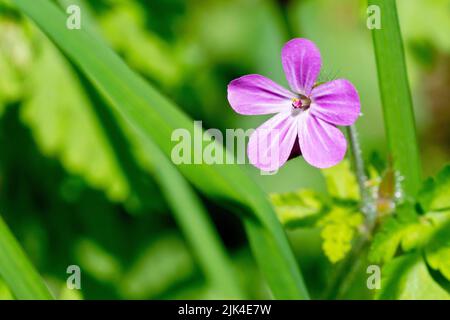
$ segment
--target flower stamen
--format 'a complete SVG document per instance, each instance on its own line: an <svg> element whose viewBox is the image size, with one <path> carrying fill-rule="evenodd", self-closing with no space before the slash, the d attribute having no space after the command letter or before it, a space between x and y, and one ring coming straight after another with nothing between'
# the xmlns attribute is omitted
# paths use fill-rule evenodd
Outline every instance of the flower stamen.
<svg viewBox="0 0 450 320"><path fill-rule="evenodd" d="M297 98L293 98L292 101L292 105L294 109L301 109L302 107L302 103L301 99Z"/></svg>
<svg viewBox="0 0 450 320"><path fill-rule="evenodd" d="M303 111L307 110L310 107L311 101L308 97L304 96L299 97L301 98L293 98L292 101L292 106L294 110L299 109Z"/></svg>

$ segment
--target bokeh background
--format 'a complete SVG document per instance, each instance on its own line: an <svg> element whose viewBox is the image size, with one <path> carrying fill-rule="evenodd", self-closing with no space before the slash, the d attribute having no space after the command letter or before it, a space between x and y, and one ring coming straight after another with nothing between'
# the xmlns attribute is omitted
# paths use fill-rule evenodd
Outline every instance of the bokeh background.
<svg viewBox="0 0 450 320"><path fill-rule="evenodd" d="M30 21L20 15L7 0L0 0L0 212L57 297L75 299L195 299L222 298L221 293L215 291L201 273L192 251L180 232L152 176L152 169L140 152L139 144L126 127L117 128L111 125L112 113L107 109L89 83ZM388 158L370 31L366 27L366 0L360 0L109 0L64 1L58 5L80 4L82 11L82 27L88 24L106 39L110 45L132 68L180 106L194 119L203 121L203 128L254 128L266 117L246 117L235 114L229 106L226 97L226 87L229 81L244 74L259 73L287 86L281 66L280 53L283 44L293 36L310 38L319 46L323 59L322 79L346 78L352 81L360 93L363 115L357 123L365 158ZM450 0L397 0L398 7L416 116L424 176L435 174L450 158L450 36ZM271 295L253 260L239 219L220 205L203 199L229 251L236 271L249 298L267 298ZM333 265L323 255L318 230L289 231L289 237L313 298L322 298ZM325 182L319 171L298 158L290 161L274 176L262 176L258 170L246 164L246 168L267 193L289 191L304 187L325 191ZM65 283L67 277L66 268L74 263L82 269L82 290L67 290ZM369 294L362 287L351 289L346 298L366 298ZM0 279L0 299L12 298L11 293Z"/></svg>

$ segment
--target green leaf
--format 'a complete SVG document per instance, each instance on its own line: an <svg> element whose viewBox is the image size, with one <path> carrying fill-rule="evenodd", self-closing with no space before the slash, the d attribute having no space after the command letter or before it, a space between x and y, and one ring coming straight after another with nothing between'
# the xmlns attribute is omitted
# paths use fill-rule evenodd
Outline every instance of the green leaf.
<svg viewBox="0 0 450 320"><path fill-rule="evenodd" d="M179 281L186 281L195 272L195 264L183 240L175 234L169 234L158 238L155 242L149 244L131 265L131 267L124 276L120 284L120 293L124 298L131 299L143 299L154 298L163 293Z"/></svg>
<svg viewBox="0 0 450 320"><path fill-rule="evenodd" d="M425 250L425 256L428 263L430 267L441 272L443 276L447 278L450 282L450 212L447 212L447 221L439 226L436 231L431 238Z"/></svg>
<svg viewBox="0 0 450 320"><path fill-rule="evenodd" d="M203 133L193 127L193 122L169 101L127 67L114 53L105 46L103 41L87 30L69 30L65 27L66 17L57 7L47 0L36 0L31 2L26 0L12 0L22 11L28 14L59 47L88 77L111 104L115 111L129 123L133 129L151 142L154 142L169 158L172 150L171 134L175 129L182 128L189 130L191 136ZM264 194L256 184L236 166L213 166L202 164L200 165L179 165L179 171L200 190L211 197L239 205L239 212L249 211L254 214L242 215L252 248L259 265L275 297L287 299L309 298L299 269L283 229Z"/></svg>
<svg viewBox="0 0 450 320"><path fill-rule="evenodd" d="M409 254L394 259L385 265L382 270L381 290L377 292L377 299L383 299L418 300L446 300L450 299L450 295L432 279L428 271L425 263L419 254Z"/></svg>
<svg viewBox="0 0 450 320"><path fill-rule="evenodd" d="M426 260L430 267L441 272L444 276L450 280L450 262L449 258L450 242L450 210L443 212L432 212L420 217L413 218L403 215L388 218L383 224L380 231L376 233L369 252L369 261L376 263L385 263L390 261L395 255L400 247L405 253L416 249L424 251Z"/></svg>
<svg viewBox="0 0 450 320"><path fill-rule="evenodd" d="M114 255L107 251L97 243L91 239L87 238L83 238L78 240L75 246L75 259L83 271L84 272L99 281L105 283L118 281L121 274L121 265Z"/></svg>
<svg viewBox="0 0 450 320"><path fill-rule="evenodd" d="M369 253L369 261L376 263L385 263L391 260L395 255L400 245L403 238L414 225L411 221L400 221L395 217L389 217L383 224L380 231L376 233L372 243Z"/></svg>
<svg viewBox="0 0 450 320"><path fill-rule="evenodd" d="M274 193L270 195L271 200L279 219L284 226L290 228L312 226L323 212L325 208L322 197L314 191L304 189L293 192L283 193Z"/></svg>
<svg viewBox="0 0 450 320"><path fill-rule="evenodd" d="M179 80L180 68L173 50L170 46L157 36L146 29L144 17L141 10L136 2L130 1L119 3L115 3L105 14L100 16L99 22L106 38L117 51L122 53L125 60L129 62L130 66L139 70L146 75L156 79L166 85L174 86Z"/></svg>
<svg viewBox="0 0 450 320"><path fill-rule="evenodd" d="M330 195L335 198L346 200L353 200L358 201L360 198L359 188L354 174L351 169L350 162L346 159L337 165L333 167L327 169L323 169L322 172L325 178L328 190Z"/></svg>
<svg viewBox="0 0 450 320"><path fill-rule="evenodd" d="M124 201L130 196L130 187L117 161L116 157L103 128L92 108L91 103L71 67L49 41L41 36L39 55L29 72L28 84L33 90L30 94L30 98L25 102L21 111L23 121L33 130L35 139L44 154L51 157L57 157L68 172L83 176L92 187L105 191L112 201ZM42 74L46 74L46 81L42 81Z"/></svg>
<svg viewBox="0 0 450 320"><path fill-rule="evenodd" d="M373 40L378 73L378 80L383 108L384 119L389 149L394 161L394 168L403 178L401 186L406 198L416 196L421 184L421 168L416 133L412 101L408 82L407 71L404 55L403 42L398 21L396 1L390 0L369 0L368 3L379 7L381 14L381 28L372 30Z"/></svg>
<svg viewBox="0 0 450 320"><path fill-rule="evenodd" d="M419 201L421 205L425 212L433 211L442 210L450 208L450 166L446 166L443 170L439 172L435 179L428 179L424 184L419 194Z"/></svg>
<svg viewBox="0 0 450 320"><path fill-rule="evenodd" d="M350 207L337 206L332 208L330 212L318 222L318 226L322 227L321 236L323 239L323 243L322 247L326 255L333 264L343 259L350 250L352 245L351 242L357 233L357 229L363 222L363 215Z"/></svg>
<svg viewBox="0 0 450 320"><path fill-rule="evenodd" d="M16 298L21 299L37 299L41 300L54 299L41 278L30 262L17 241L0 216L0 276L6 283Z"/></svg>
<svg viewBox="0 0 450 320"><path fill-rule="evenodd" d="M28 68L32 62L32 47L27 34L28 29L24 24L3 15L0 18L0 30L3 30L0 34L0 68L1 72L0 83L0 115L2 114L5 104L17 101L23 95L24 84ZM1 9L2 4L0 4Z"/></svg>
<svg viewBox="0 0 450 320"><path fill-rule="evenodd" d="M376 233L372 242L369 252L369 261L376 263L385 263L390 261L398 251L400 244L403 250L408 251L417 247L422 243L427 242L424 238L424 231L426 231L429 226L426 220L420 220L410 202L396 207L393 215L385 219Z"/></svg>

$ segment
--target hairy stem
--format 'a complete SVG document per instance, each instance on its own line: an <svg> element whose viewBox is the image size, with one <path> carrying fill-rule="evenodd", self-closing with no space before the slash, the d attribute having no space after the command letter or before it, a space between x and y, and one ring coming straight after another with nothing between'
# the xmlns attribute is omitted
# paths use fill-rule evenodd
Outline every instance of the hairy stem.
<svg viewBox="0 0 450 320"><path fill-rule="evenodd" d="M367 181L367 177L365 172L364 163L362 156L362 152L356 128L353 124L352 126L347 127L347 130L349 138L350 148L355 169L355 171L359 187L361 198L361 210L365 216L366 231L370 233L374 226L376 219L376 212L373 198L369 190L366 185Z"/></svg>
<svg viewBox="0 0 450 320"><path fill-rule="evenodd" d="M352 126L347 127L350 149L361 197L361 210L365 217L365 232L357 240L354 244L351 251L343 262L339 265L331 283L325 293L325 298L341 298L347 290L354 278L356 272L361 264L361 256L368 244L375 225L377 213L375 205L375 201L370 191L367 187L367 180L361 148L356 128L353 124Z"/></svg>

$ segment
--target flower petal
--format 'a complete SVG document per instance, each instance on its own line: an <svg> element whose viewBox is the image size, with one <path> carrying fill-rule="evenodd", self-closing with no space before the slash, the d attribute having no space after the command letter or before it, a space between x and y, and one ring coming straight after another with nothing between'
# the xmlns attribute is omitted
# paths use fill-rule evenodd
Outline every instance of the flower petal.
<svg viewBox="0 0 450 320"><path fill-rule="evenodd" d="M327 168L336 165L344 158L346 150L347 144L346 140L342 132L336 127L306 112L299 117L298 132L299 142L302 154L306 161L312 165L319 168Z"/></svg>
<svg viewBox="0 0 450 320"><path fill-rule="evenodd" d="M339 79L319 85L312 90L311 97L312 102L310 108L310 112L317 117L332 124L345 126L352 125L360 115L360 101L359 96L354 86L347 80L343 79Z"/></svg>
<svg viewBox="0 0 450 320"><path fill-rule="evenodd" d="M292 90L297 93L307 96L309 95L314 84L320 72L321 66L321 57L320 52L314 43L309 40L300 38L295 38L286 43L282 50L282 63L285 74Z"/></svg>
<svg viewBox="0 0 450 320"><path fill-rule="evenodd" d="M272 171L276 170L286 162L297 138L297 134L298 130L297 126L298 122L291 116L290 111L277 114L256 129L250 137L247 149L247 153L250 163L262 170L267 171Z"/></svg>
<svg viewBox="0 0 450 320"><path fill-rule="evenodd" d="M230 82L228 86L228 100L233 109L238 113L248 115L270 114L285 111L291 108L292 100L294 94L269 79L257 74L251 74L236 79Z"/></svg>

